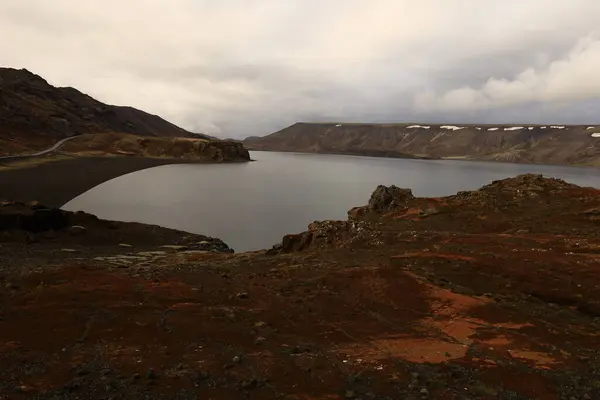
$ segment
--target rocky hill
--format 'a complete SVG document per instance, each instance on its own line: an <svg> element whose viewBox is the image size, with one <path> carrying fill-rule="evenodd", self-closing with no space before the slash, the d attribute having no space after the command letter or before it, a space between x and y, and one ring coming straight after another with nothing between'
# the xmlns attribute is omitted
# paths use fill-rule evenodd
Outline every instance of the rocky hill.
<svg viewBox="0 0 600 400"><path fill-rule="evenodd" d="M62 147L60 152L79 155L105 155L109 154L116 155L155 158L181 159L216 162L237 162L250 161L249 151L239 142L224 140L209 140L197 138L177 137L146 137L137 135L108 133L98 133L81 135L69 141Z"/></svg>
<svg viewBox="0 0 600 400"><path fill-rule="evenodd" d="M159 117L131 107L107 105L71 87L54 87L41 77L23 69L0 68L0 155L18 154L25 151L42 149L66 137L87 133L105 133L114 132L150 136L179 137L197 136ZM197 135L203 138L209 138L204 135Z"/></svg>
<svg viewBox="0 0 600 400"><path fill-rule="evenodd" d="M501 161L511 162L600 166L600 126L524 125L461 125L375 124L309 123L297 123L289 127L264 137L250 137L244 140L244 144L251 150L288 151L413 158L438 158Z"/></svg>

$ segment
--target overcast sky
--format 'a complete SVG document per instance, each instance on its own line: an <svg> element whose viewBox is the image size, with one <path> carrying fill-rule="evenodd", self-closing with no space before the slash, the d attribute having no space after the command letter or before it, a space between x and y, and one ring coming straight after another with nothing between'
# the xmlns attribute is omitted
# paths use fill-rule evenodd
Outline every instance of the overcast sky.
<svg viewBox="0 0 600 400"><path fill-rule="evenodd" d="M75 87L106 103L135 106L161 116L189 130L236 138L267 134L298 121L498 123L600 123L600 38L599 33L600 0L154 0L0 0L0 65L27 69L42 76L54 85Z"/></svg>

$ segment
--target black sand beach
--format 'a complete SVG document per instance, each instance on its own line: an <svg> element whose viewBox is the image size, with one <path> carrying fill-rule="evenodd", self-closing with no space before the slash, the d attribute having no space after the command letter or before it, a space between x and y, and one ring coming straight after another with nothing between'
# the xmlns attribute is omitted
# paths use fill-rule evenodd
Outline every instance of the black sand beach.
<svg viewBox="0 0 600 400"><path fill-rule="evenodd" d="M162 165L188 163L199 163L199 161L191 160L149 158L125 156L121 157L77 157L61 155L57 155L25 161L0 163L0 199L4 199L16 201L38 201L50 207L59 208L75 197L106 181L125 174L140 170Z"/></svg>

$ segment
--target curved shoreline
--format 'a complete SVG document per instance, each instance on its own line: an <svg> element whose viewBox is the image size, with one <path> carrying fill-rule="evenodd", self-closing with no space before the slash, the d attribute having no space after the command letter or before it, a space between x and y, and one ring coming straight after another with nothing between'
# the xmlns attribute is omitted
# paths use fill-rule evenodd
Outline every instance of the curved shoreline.
<svg viewBox="0 0 600 400"><path fill-rule="evenodd" d="M50 157L41 157L24 164L14 162L6 163L0 163L0 198L25 202L35 200L53 208L59 208L74 198L100 184L120 176L133 172L162 165L179 164L204 164L209 162L193 160L149 158L129 156L95 157L91 156L77 157L61 155Z"/></svg>

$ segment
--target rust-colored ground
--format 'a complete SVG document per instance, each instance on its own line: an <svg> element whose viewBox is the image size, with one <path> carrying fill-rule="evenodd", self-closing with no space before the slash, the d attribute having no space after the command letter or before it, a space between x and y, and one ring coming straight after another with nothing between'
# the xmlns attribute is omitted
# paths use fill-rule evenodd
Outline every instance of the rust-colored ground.
<svg viewBox="0 0 600 400"><path fill-rule="evenodd" d="M416 199L405 208L389 211L384 218L366 210L360 221L333 223L303 239L303 252L278 251L230 254L171 252L153 264L116 268L101 261L65 259L60 265L30 273L3 273L1 282L10 282L0 294L0 398L188 398L211 399L600 399L600 218L600 192L532 176L503 181L478 191L436 200ZM438 206L436 212L410 212Z"/></svg>

